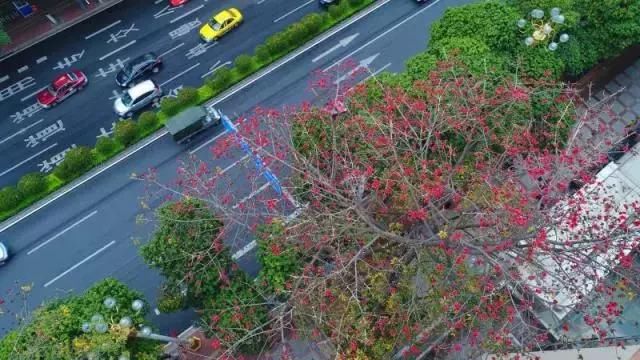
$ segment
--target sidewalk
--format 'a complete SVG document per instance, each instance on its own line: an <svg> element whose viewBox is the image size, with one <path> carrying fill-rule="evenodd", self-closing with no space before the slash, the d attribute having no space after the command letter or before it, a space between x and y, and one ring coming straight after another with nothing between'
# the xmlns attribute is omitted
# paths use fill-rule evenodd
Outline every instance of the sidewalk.
<svg viewBox="0 0 640 360"><path fill-rule="evenodd" d="M199 337L202 341L202 346L200 350L196 352L178 348L175 344L168 344L165 348L165 352L169 357L169 359L182 360L208 360L217 359L220 354L212 348L210 339L206 339L201 329L195 327L191 327L179 335L179 338L184 339L194 336ZM298 360L329 360L334 358L333 349L327 344L302 341L291 341L288 343L289 351L288 358ZM282 357L282 346L276 345L271 351L259 356L236 356L237 359L250 360L278 360L286 357Z"/></svg>
<svg viewBox="0 0 640 360"><path fill-rule="evenodd" d="M16 14L9 15L10 20L4 23L4 29L11 38L11 43L0 48L0 61L9 57L90 17L119 3L124 0L31 0L31 4L34 8L34 12L25 18Z"/></svg>

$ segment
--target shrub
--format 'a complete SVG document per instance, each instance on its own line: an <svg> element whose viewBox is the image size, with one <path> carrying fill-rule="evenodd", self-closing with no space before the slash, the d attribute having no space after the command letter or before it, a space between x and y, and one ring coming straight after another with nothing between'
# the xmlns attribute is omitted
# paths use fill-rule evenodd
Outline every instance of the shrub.
<svg viewBox="0 0 640 360"><path fill-rule="evenodd" d="M17 187L19 191L22 195L26 197L39 194L45 191L47 187L47 182L44 176L40 173L30 173L22 176L18 183Z"/></svg>
<svg viewBox="0 0 640 360"><path fill-rule="evenodd" d="M431 43L437 43L447 38L456 37L468 37L475 38L485 43L493 51L497 50L511 52L521 41L521 35L515 25L516 21L523 16L515 8L497 1L489 1L485 2L469 4L464 6L448 8L440 19L433 23L431 34Z"/></svg>
<svg viewBox="0 0 640 360"><path fill-rule="evenodd" d="M171 97L166 97L164 98L163 98L160 104L161 108L161 111L165 113L166 115L171 116L177 114L180 109L180 104L177 98Z"/></svg>
<svg viewBox="0 0 640 360"><path fill-rule="evenodd" d="M114 150L116 146L116 144L114 140L108 137L102 137L97 140L95 147L95 150L99 153L103 155L107 155L111 154Z"/></svg>
<svg viewBox="0 0 640 360"><path fill-rule="evenodd" d="M117 123L114 132L114 136L115 140L125 146L128 146L135 142L139 134L139 130L137 125L134 121L130 120L125 120Z"/></svg>
<svg viewBox="0 0 640 360"><path fill-rule="evenodd" d="M472 73L477 74L492 73L499 76L504 76L507 72L507 61L506 57L495 54L484 42L475 38L465 37L452 37L444 39L437 43L430 45L429 53L435 55L438 60L446 60L454 57L461 61Z"/></svg>
<svg viewBox="0 0 640 360"><path fill-rule="evenodd" d="M268 62L271 58L271 53L268 47L265 44L261 44L256 47L254 54L256 58L260 63L264 63Z"/></svg>
<svg viewBox="0 0 640 360"><path fill-rule="evenodd" d="M177 99L179 106L179 110L192 105L196 104L198 100L198 93L196 88L190 87L184 87L179 91L177 95Z"/></svg>
<svg viewBox="0 0 640 360"><path fill-rule="evenodd" d="M336 5L330 5L328 11L331 18L335 20L338 20L344 15L346 8L338 4Z"/></svg>
<svg viewBox="0 0 640 360"><path fill-rule="evenodd" d="M294 46L298 46L302 44L306 40L309 33L307 28L304 24L300 23L295 23L286 29L286 33L289 39L290 39L290 43Z"/></svg>
<svg viewBox="0 0 640 360"><path fill-rule="evenodd" d="M571 33L569 41L559 46L556 52L565 65L565 74L575 79L597 64L599 60L599 56L596 49L591 45L590 41L583 38L581 38L584 32L578 31L575 33Z"/></svg>
<svg viewBox="0 0 640 360"><path fill-rule="evenodd" d="M284 32L280 32L273 35L268 38L265 42L265 44L273 56L281 53L287 50L290 45L289 38Z"/></svg>
<svg viewBox="0 0 640 360"><path fill-rule="evenodd" d="M350 5L355 8L356 7L360 6L363 2L365 0L350 0L348 1L349 5Z"/></svg>
<svg viewBox="0 0 640 360"><path fill-rule="evenodd" d="M14 187L8 186L0 190L0 211L5 211L13 209L19 204L22 199L22 194Z"/></svg>
<svg viewBox="0 0 640 360"><path fill-rule="evenodd" d="M252 70L254 66L254 60L251 56L244 54L237 56L234 62L235 67L239 73L244 75Z"/></svg>
<svg viewBox="0 0 640 360"><path fill-rule="evenodd" d="M153 111L145 111L140 115L138 119L138 123L141 129L148 130L155 128L156 124L157 124L158 120L156 113ZM197 89L196 91L196 97L197 95Z"/></svg>
<svg viewBox="0 0 640 360"><path fill-rule="evenodd" d="M311 13L302 18L302 22L307 29L309 34L315 35L319 33L325 21L326 17L317 13ZM358 0L361 1L363 0Z"/></svg>
<svg viewBox="0 0 640 360"><path fill-rule="evenodd" d="M68 181L78 176L93 167L95 159L91 149L87 147L82 146L74 148L67 152L65 158L54 170L54 175L64 181Z"/></svg>
<svg viewBox="0 0 640 360"><path fill-rule="evenodd" d="M158 310L164 313L170 313L178 311L183 309L185 305L184 298L178 293L171 292L167 291L163 291L158 300L157 304Z"/></svg>
<svg viewBox="0 0 640 360"><path fill-rule="evenodd" d="M232 78L232 73L230 68L226 67L222 67L215 72L212 76L207 79L207 84L211 89L215 91L219 91L223 90L227 88L231 82Z"/></svg>
<svg viewBox="0 0 640 360"><path fill-rule="evenodd" d="M557 80L563 73L564 69L564 64L555 52L548 51L544 46L536 46L534 47L521 47L518 54L518 62L520 67L519 72L523 73L523 75L533 78L537 78L550 77Z"/></svg>
<svg viewBox="0 0 640 360"><path fill-rule="evenodd" d="M426 80L430 72L435 69L437 61L436 56L427 52L423 52L410 58L406 63L406 73L412 81L419 80Z"/></svg>

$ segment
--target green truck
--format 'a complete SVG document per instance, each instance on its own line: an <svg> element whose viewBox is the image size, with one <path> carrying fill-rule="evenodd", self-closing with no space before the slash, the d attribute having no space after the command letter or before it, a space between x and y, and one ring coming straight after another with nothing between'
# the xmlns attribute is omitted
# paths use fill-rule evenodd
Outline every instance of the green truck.
<svg viewBox="0 0 640 360"><path fill-rule="evenodd" d="M221 113L213 108L207 108L200 106L194 106L184 110L167 120L165 126L168 131L176 142L180 144L189 142L193 136L210 127L219 125L221 121Z"/></svg>

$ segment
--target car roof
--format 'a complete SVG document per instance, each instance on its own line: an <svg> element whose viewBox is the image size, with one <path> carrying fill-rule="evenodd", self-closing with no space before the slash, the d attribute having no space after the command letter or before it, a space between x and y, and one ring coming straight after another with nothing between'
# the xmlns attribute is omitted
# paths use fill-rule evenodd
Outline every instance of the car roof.
<svg viewBox="0 0 640 360"><path fill-rule="evenodd" d="M57 77L56 77L52 83L53 87L57 89L66 84L70 81L68 74L64 73L66 74L62 74Z"/></svg>
<svg viewBox="0 0 640 360"><path fill-rule="evenodd" d="M156 87L155 83L151 80L146 80L142 82L141 82L130 88L128 90L129 95L133 98L137 98L143 94L148 92L152 90Z"/></svg>
<svg viewBox="0 0 640 360"><path fill-rule="evenodd" d="M148 52L134 59L130 62L130 65L137 65L143 63L145 63L149 61L157 59L157 55L156 54L152 52Z"/></svg>
<svg viewBox="0 0 640 360"><path fill-rule="evenodd" d="M232 13L228 10L224 10L214 16L214 18L218 23L222 23L225 21L234 17Z"/></svg>

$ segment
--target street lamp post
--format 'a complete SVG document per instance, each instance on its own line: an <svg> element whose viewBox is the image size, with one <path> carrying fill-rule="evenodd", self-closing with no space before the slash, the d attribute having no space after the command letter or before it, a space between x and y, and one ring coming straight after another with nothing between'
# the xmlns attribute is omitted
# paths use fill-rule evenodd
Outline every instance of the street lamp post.
<svg viewBox="0 0 640 360"><path fill-rule="evenodd" d="M560 43L566 43L569 39L569 35L565 33L560 34L556 39L558 29L565 21L565 17L561 13L559 8L555 7L550 10L548 18L545 18L545 12L540 9L534 9L528 14L529 20L522 18L516 21L516 25L523 33L527 33L527 24L530 23L533 30L524 40L525 45L530 46L534 46L540 44L546 45L547 49L551 51L556 51Z"/></svg>
<svg viewBox="0 0 640 360"><path fill-rule="evenodd" d="M184 346L193 351L198 351L201 346L201 339L195 336L190 337L184 340L177 337L172 337L153 333L151 327L138 324L139 332L134 326L132 317L126 315L120 318L117 325L113 319L109 322L100 314L96 314L91 317L90 321L82 323L82 331L86 333L93 331L100 333L105 333L111 328L119 328L128 331L129 336L159 341L175 343L180 346ZM112 297L107 297L103 302L104 306L110 310L115 309L116 313L120 312L116 299ZM137 315L142 311L145 305L142 300L136 299L131 303L131 308ZM129 360L129 355L123 354L117 359L122 360Z"/></svg>

